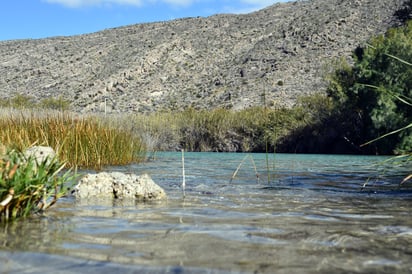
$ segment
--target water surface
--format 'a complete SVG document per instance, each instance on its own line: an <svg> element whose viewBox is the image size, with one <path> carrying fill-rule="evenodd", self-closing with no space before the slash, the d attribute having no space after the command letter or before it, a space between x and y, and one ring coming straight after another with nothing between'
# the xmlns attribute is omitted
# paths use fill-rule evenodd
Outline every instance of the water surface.
<svg viewBox="0 0 412 274"><path fill-rule="evenodd" d="M167 191L168 201L154 203L138 204L132 201L112 201L76 200L71 197L63 198L47 215L1 226L0 273L114 273L239 273L388 273L412 271L412 221L409 214L412 203L412 189L408 184L400 188L398 184L407 171L382 163L384 157L372 157L325 155L296 155L282 154L272 155L254 154L245 159L246 154L224 153L185 153L186 196L182 198L182 161L180 153L158 153L154 160L144 164L107 168L116 171L150 174L155 181ZM235 177L230 178L244 159Z"/></svg>

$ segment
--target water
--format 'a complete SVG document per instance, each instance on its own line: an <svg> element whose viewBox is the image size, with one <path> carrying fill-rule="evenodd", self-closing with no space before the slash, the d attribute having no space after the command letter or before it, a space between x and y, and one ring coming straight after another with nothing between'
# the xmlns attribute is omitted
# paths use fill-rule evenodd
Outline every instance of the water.
<svg viewBox="0 0 412 274"><path fill-rule="evenodd" d="M397 185L407 171L384 164L374 165L386 158L376 157L277 154L269 156L269 167L272 172L268 177L265 154L252 154L258 173L257 177L250 157L245 159L235 178L230 182L231 177L246 154L185 153L186 185L186 196L183 200L180 185L182 181L181 153L159 153L155 160L144 164L109 168L118 171L139 173L146 172L168 192L169 199L163 202L136 204L132 201L115 201L108 203L96 201L77 201L71 197L63 198L47 215L1 226L0 241L0 272L7 273L252 273L400 273L412 271L412 221L410 214L412 203L412 189L408 184L401 188ZM364 182L369 183L362 189Z"/></svg>

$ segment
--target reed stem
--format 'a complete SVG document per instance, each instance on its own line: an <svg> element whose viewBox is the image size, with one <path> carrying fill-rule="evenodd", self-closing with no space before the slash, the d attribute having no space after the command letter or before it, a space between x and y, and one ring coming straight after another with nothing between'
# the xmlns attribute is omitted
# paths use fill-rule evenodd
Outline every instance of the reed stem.
<svg viewBox="0 0 412 274"><path fill-rule="evenodd" d="M260 176L257 170L257 168L254 160L252 156L249 154L250 155L246 155L239 164L237 168L234 173L233 173L231 177L230 182L231 183L236 176L242 165L247 158L249 158L251 160L255 173L257 180L258 185L260 182Z"/></svg>
<svg viewBox="0 0 412 274"><path fill-rule="evenodd" d="M185 177L185 164L184 153L184 149L181 150L182 154L182 194L184 199L185 197L185 184L186 186Z"/></svg>

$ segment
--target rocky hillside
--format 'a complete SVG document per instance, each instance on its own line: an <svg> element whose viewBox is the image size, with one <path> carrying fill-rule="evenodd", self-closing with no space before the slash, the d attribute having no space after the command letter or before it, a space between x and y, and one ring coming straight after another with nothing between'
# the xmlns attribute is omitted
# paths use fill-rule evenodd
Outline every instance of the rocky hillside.
<svg viewBox="0 0 412 274"><path fill-rule="evenodd" d="M32 96L37 100L50 97L62 97L71 102L72 110L80 112L102 112L106 110L110 112L147 112L164 109L181 109L186 107L205 108L223 107L239 109L255 105L262 105L264 94L267 104L291 106L298 96L322 90L325 86L323 76L334 59L340 57L350 58L352 50L373 35L384 32L393 22L393 13L405 0L308 0L277 4L256 12L244 15L217 15L205 18L188 18L164 22L132 25L84 35L33 40L0 41L0 95L3 100L19 94Z"/></svg>

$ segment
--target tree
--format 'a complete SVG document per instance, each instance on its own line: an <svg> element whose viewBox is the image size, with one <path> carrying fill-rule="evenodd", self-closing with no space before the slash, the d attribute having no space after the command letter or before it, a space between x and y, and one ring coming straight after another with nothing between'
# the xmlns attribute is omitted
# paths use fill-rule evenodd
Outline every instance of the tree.
<svg viewBox="0 0 412 274"><path fill-rule="evenodd" d="M354 55L355 62L353 67L343 66L333 73L327 92L334 102L342 119L352 119L351 125L346 127L343 132L359 143L366 142L404 127L412 122L412 65L408 61L412 61L412 23L408 22L405 26L391 29L385 34L374 38L366 45L355 50ZM380 140L375 144L376 150L379 154L401 153L405 151L412 151L412 130L408 128Z"/></svg>

